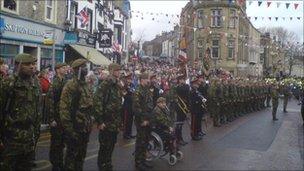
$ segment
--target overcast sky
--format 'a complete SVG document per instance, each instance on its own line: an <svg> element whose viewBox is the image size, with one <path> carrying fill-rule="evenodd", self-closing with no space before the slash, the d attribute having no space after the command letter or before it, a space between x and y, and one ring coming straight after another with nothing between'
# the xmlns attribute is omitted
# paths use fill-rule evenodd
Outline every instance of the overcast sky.
<svg viewBox="0 0 304 171"><path fill-rule="evenodd" d="M150 40L163 31L168 31L173 30L174 23L179 23L179 18L176 16L180 14L182 8L187 4L188 0L170 1L161 1L135 0L131 0L132 20L133 39L138 40L141 36L143 40ZM272 0L270 7L267 7L267 1L269 0L264 0L260 7L258 5L258 0L253 0L250 6L248 0L247 1L247 15L251 17L251 21L255 27L259 28L262 27L272 27L281 26L291 31L295 32L298 36L300 42L303 42L303 1L297 1L293 0L285 1ZM294 2L299 4L296 11L294 7ZM287 10L286 8L286 3L292 3ZM281 2L279 9L277 6L277 2ZM297 17L301 17L301 20L298 20ZM272 17L271 22L268 17ZM279 17L276 22L275 17ZM286 17L284 21L282 17ZM292 21L289 17L293 17ZM254 19L258 16L257 20ZM262 16L264 18L262 21ZM168 17L165 15L168 14Z"/></svg>

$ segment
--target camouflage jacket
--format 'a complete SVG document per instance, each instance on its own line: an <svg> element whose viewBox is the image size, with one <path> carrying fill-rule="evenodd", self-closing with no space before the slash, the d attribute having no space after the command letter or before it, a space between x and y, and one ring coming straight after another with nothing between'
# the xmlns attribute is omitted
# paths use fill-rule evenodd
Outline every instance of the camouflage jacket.
<svg viewBox="0 0 304 171"><path fill-rule="evenodd" d="M38 80L34 77L27 80L22 79L18 76L14 76L1 83L0 94L2 100L1 104L1 108L2 124L4 124L1 131L2 135L2 140L5 145L13 151L33 151L35 141L38 139L40 131L41 119L41 88Z"/></svg>
<svg viewBox="0 0 304 171"><path fill-rule="evenodd" d="M138 89L135 92L133 96L133 110L135 117L135 122L138 126L139 125L145 120L149 120L151 117L151 113L153 110L153 95L148 86L146 87L144 87L140 85Z"/></svg>
<svg viewBox="0 0 304 171"><path fill-rule="evenodd" d="M272 87L271 92L271 97L273 101L278 101L279 97L279 89L278 89L274 87Z"/></svg>
<svg viewBox="0 0 304 171"><path fill-rule="evenodd" d="M170 118L169 110L163 109L159 108L161 107L156 106L153 111L152 113L153 113L152 117L151 121L152 119L152 125L156 127L158 129L164 130L168 130L170 128L168 127L173 127L173 122L171 116Z"/></svg>
<svg viewBox="0 0 304 171"><path fill-rule="evenodd" d="M49 96L50 104L50 111L49 120L50 122L55 121L59 124L61 125L61 123L59 111L59 106L61 94L64 86L66 82L66 80L65 79L61 79L57 76L55 76L53 80L53 83L50 88L48 96Z"/></svg>
<svg viewBox="0 0 304 171"><path fill-rule="evenodd" d="M61 121L65 134L72 139L77 139L79 134L83 134L90 133L92 125L91 115L93 111L93 102L92 95L90 91L86 82L82 80L79 81L75 76L74 78L68 81L65 85L62 91L60 101L59 110Z"/></svg>
<svg viewBox="0 0 304 171"><path fill-rule="evenodd" d="M109 77L100 84L97 88L94 98L95 118L97 123L100 124L104 123L106 126L107 130L116 132L120 130L119 129L122 123L122 118L121 114L122 110L122 99L123 97L122 90L118 84L118 80L112 77Z"/></svg>

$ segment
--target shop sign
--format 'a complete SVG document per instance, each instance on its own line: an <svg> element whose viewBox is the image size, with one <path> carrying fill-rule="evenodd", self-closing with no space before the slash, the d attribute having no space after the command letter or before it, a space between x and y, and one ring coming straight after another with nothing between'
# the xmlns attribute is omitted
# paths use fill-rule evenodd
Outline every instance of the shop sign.
<svg viewBox="0 0 304 171"><path fill-rule="evenodd" d="M89 45L94 46L95 44L96 38L97 37L93 35L84 31L79 31L78 33L78 37L79 43L85 45Z"/></svg>
<svg viewBox="0 0 304 171"><path fill-rule="evenodd" d="M54 38L53 34L55 33L51 32L46 32L44 33L44 37L43 44L46 45L53 45L54 43L54 41L53 36Z"/></svg>
<svg viewBox="0 0 304 171"><path fill-rule="evenodd" d="M101 30L101 31L99 35L99 41L98 39L99 47L102 48L107 48L112 47L112 37L113 33L111 29L105 29Z"/></svg>

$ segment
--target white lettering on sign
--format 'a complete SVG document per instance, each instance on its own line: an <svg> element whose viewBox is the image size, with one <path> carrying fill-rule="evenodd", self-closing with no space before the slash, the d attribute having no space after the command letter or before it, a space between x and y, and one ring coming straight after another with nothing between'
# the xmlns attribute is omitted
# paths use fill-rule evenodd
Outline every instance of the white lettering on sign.
<svg viewBox="0 0 304 171"><path fill-rule="evenodd" d="M16 32L16 33L25 34L41 37L43 37L44 33L40 31L32 29L27 28L23 26L20 26L12 24L6 24L4 28L5 31Z"/></svg>

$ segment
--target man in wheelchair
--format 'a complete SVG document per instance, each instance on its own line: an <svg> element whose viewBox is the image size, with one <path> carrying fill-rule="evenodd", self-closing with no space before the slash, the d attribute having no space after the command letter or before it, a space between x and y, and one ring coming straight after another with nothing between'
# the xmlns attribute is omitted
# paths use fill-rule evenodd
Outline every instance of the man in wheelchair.
<svg viewBox="0 0 304 171"><path fill-rule="evenodd" d="M153 131L159 135L162 140L164 144L164 150L170 154L175 154L178 150L178 149L175 142L176 138L175 139L174 131L173 126L174 128L174 123L170 117L170 113L168 108L166 105L166 99L163 97L159 97L156 102L156 106L153 111L152 114L151 122L150 122L152 130Z"/></svg>

